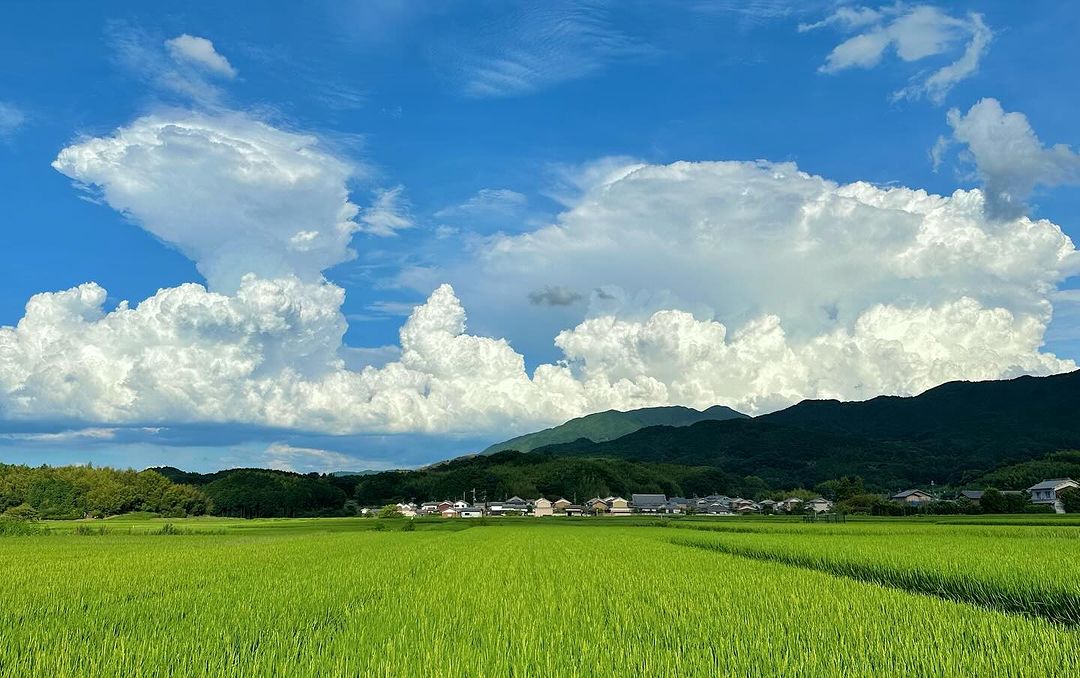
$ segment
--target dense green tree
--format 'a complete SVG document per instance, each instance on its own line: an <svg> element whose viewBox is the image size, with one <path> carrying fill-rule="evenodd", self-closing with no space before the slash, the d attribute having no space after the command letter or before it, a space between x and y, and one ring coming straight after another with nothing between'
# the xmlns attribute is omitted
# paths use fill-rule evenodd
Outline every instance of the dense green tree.
<svg viewBox="0 0 1080 678"><path fill-rule="evenodd" d="M403 516L395 504L387 504L379 509L378 516L380 518L399 518Z"/></svg>
<svg viewBox="0 0 1080 678"><path fill-rule="evenodd" d="M984 492L980 501L980 506L984 513L991 514L1006 513L1008 505L1006 498L997 488L988 488Z"/></svg>
<svg viewBox="0 0 1080 678"><path fill-rule="evenodd" d="M1059 493L1059 498L1062 502L1064 509L1067 513L1080 513L1080 488L1068 488Z"/></svg>
<svg viewBox="0 0 1080 678"><path fill-rule="evenodd" d="M319 476L314 477L285 472L260 469L240 469L216 475L216 479L202 487L217 514L244 518L265 517L295 517L325 515L341 515L346 496L342 490Z"/></svg>
<svg viewBox="0 0 1080 678"><path fill-rule="evenodd" d="M28 504L24 503L19 505L10 507L0 513L0 518L27 521L37 521L40 517L39 512Z"/></svg>
<svg viewBox="0 0 1080 678"><path fill-rule="evenodd" d="M208 507L205 495L196 488L174 484L162 475L153 471L118 470L109 468L95 468L91 466L39 467L0 464L0 510L26 503L45 518L80 518L86 516L101 517L134 511L143 511L176 515L197 515L206 512Z"/></svg>
<svg viewBox="0 0 1080 678"><path fill-rule="evenodd" d="M817 485L815 489L819 494L831 500L838 502L844 502L856 496L866 494L863 478L856 476L844 476L839 478L823 482Z"/></svg>

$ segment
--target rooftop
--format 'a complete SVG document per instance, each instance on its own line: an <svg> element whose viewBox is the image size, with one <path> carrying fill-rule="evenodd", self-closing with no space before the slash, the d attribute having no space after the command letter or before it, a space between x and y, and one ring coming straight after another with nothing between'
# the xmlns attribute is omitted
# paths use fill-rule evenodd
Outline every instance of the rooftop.
<svg viewBox="0 0 1080 678"><path fill-rule="evenodd" d="M1077 482L1070 478L1058 478L1056 479L1050 479L1042 481L1039 483L1028 488L1030 490L1042 490L1055 489L1059 488L1063 485L1076 483Z"/></svg>

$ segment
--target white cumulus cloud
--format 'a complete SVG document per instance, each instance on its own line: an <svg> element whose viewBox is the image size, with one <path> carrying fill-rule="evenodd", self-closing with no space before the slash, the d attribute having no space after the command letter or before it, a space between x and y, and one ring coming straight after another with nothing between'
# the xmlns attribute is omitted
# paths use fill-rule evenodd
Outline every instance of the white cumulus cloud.
<svg viewBox="0 0 1080 678"><path fill-rule="evenodd" d="M605 161L580 173L579 194L555 223L527 234L488 237L458 266L441 270L480 310L514 324L523 317L564 323L549 332L562 358L528 371L523 354L506 339L468 333L464 306L451 285L440 285L408 315L394 348L361 349L345 346L344 290L323 279L319 271L349 256L349 236L360 228L345 185L351 167L319 149L315 141L243 117L145 117L107 137L83 140L61 152L55 166L77 181L97 187L104 201L194 259L211 284L162 289L147 300L106 309L106 291L94 283L32 297L18 325L0 328L0 419L83 423L93 427L231 423L323 433L511 433L603 409L668 404L707 406L721 402L756 414L808 397L862 398L882 393L914 393L952 378L985 379L1076 368L1041 349L1057 286L1080 267L1074 245L1053 222L1022 217L988 219L979 189L941 197L917 190L832 182L783 163L706 162L654 165ZM577 290L593 290L587 303L550 306L538 315L527 299L531 291L547 302L576 300ZM275 464L319 463L317 451L280 449Z"/></svg>
<svg viewBox="0 0 1080 678"><path fill-rule="evenodd" d="M348 246L354 232L360 228L355 219L360 209L350 201L346 183L357 168L319 148L316 137L286 132L240 114L206 115L192 113L176 117L146 116L108 136L83 140L62 150L52 166L85 186L95 187L108 205L193 259L213 289L235 291L242 276L251 272L267 278L294 274L307 281L320 279L322 270L355 256Z"/></svg>
<svg viewBox="0 0 1080 678"><path fill-rule="evenodd" d="M1017 112L1005 112L998 100L985 97L963 114L956 108L948 112L948 121L953 131L953 141L964 145L985 187L988 211L992 216L1006 218L1015 217L1028 209L1025 203L1037 186L1054 186L1080 183L1080 155L1064 143L1046 147L1039 139L1025 115ZM947 140L941 139L935 148L942 146Z"/></svg>

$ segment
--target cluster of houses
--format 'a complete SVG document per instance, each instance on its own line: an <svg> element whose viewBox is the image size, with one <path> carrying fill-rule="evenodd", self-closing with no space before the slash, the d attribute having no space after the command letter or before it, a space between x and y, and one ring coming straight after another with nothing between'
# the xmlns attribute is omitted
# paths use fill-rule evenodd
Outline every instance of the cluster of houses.
<svg viewBox="0 0 1080 678"><path fill-rule="evenodd" d="M1059 494L1068 488L1080 488L1080 483L1070 478L1058 478L1045 480L1030 487L1025 491L1002 491L1006 495L1021 495L1026 493L1031 503L1042 505L1050 505L1056 513L1065 513L1065 509ZM913 506L919 506L933 502L940 501L940 497L920 489L910 489L891 496L891 500ZM984 492L980 490L963 490L957 499L978 505L982 499Z"/></svg>
<svg viewBox="0 0 1080 678"><path fill-rule="evenodd" d="M818 513L831 511L833 503L821 497L806 501L794 497L781 501L766 500L758 502L743 498L718 495L690 499L682 497L669 498L662 494L632 494L629 500L622 497L595 497L580 505L564 498L553 501L543 497L528 500L515 496L503 501L485 502L450 501L396 504L397 512L406 517L438 515L448 518L477 518L487 516L596 516L600 515L621 516L637 514L677 514L736 515L752 513Z"/></svg>
<svg viewBox="0 0 1080 678"><path fill-rule="evenodd" d="M593 498L581 504L562 498L553 501L546 498L526 499L516 496L496 502L432 501L421 503L398 503L395 508L402 515L408 517L439 515L445 518L478 518L488 516L622 516L638 514L688 514L709 515L776 514L818 514L832 511L834 503L820 496L806 501L793 497L781 501L767 500L759 501L722 495L690 498L680 497L669 498L663 494L632 494L630 499L614 496ZM1029 488L1026 493L1032 503L1051 505L1056 512L1065 513L1059 493L1069 488L1080 488L1080 482L1068 478L1045 480ZM889 500L911 506L919 506L942 500L933 494L920 489L911 489L892 495ZM966 490L961 492L958 499L976 504L982 500L983 491ZM1017 490L1003 494L1026 494Z"/></svg>

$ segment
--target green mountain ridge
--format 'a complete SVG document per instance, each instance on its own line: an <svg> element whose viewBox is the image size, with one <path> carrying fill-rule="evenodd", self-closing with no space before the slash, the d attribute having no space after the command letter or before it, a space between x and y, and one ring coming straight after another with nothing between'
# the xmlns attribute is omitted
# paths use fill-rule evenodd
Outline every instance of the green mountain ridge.
<svg viewBox="0 0 1080 678"><path fill-rule="evenodd" d="M490 446L480 453L486 455L508 450L528 452L547 445L569 443L582 439L594 442L603 442L616 439L646 427L655 426L681 427L708 420L725 420L750 418L744 414L722 405L716 405L701 411L689 407L675 406L644 408L627 411L610 410L572 419L561 425L516 437Z"/></svg>
<svg viewBox="0 0 1080 678"><path fill-rule="evenodd" d="M1022 463L1059 450L1080 448L1080 371L1045 377L1026 376L1004 381L950 382L913 397L881 397L862 402L806 401L781 411L751 419L699 422L686 427L647 427L613 440L597 442L582 440L540 447L534 451L554 455L621 458L650 462L713 466L733 475L756 475L772 487L811 486L819 482L844 475L861 475L870 486L884 490L936 483L964 484L1004 465Z"/></svg>

